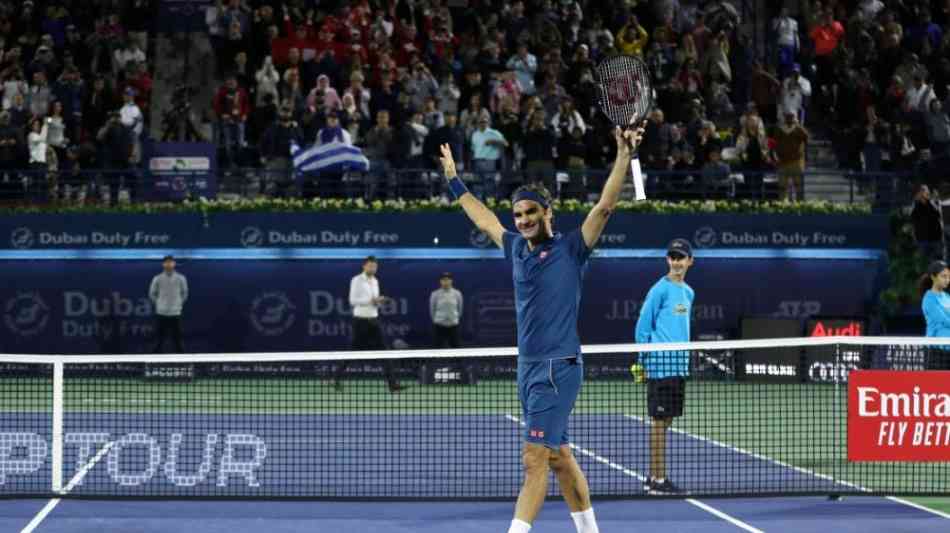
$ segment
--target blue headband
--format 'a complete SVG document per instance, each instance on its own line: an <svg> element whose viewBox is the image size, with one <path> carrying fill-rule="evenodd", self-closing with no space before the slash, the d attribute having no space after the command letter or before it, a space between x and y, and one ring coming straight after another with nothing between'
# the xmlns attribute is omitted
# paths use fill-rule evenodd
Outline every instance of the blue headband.
<svg viewBox="0 0 950 533"><path fill-rule="evenodd" d="M541 194L531 190L523 190L516 193L513 199L512 205L516 203L523 200L530 200L535 202L541 205L545 210L549 207L548 203Z"/></svg>

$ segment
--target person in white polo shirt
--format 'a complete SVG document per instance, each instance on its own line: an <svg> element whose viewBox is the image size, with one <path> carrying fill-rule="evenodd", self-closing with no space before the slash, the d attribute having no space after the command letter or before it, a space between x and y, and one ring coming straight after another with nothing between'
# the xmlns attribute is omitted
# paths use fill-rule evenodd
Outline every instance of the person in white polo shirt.
<svg viewBox="0 0 950 533"><path fill-rule="evenodd" d="M374 256L368 256L362 263L362 272L351 279L349 294L349 303L353 310L352 335L352 350L385 350L385 345L382 330L379 324L379 307L390 298L380 295L379 281L376 275L378 268L378 262ZM391 392L398 392L406 388L396 380L390 361L386 359L382 365L386 381ZM342 379L351 361L341 361L334 374L334 386L338 391L342 390Z"/></svg>

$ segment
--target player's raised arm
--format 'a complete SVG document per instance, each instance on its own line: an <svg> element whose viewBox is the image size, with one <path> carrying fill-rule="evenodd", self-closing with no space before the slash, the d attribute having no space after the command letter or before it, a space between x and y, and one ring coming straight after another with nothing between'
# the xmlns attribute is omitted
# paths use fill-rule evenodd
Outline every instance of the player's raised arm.
<svg viewBox="0 0 950 533"><path fill-rule="evenodd" d="M458 201L462 208L478 229L487 234L498 247L503 247L503 240L504 228L494 212L487 208L480 200L470 193L465 185L457 175L454 159L449 144L441 144L441 160L446 178L448 182L450 192Z"/></svg>
<svg viewBox="0 0 950 533"><path fill-rule="evenodd" d="M582 226L582 235L588 248L593 248L604 229L619 199L624 180L630 167L631 154L635 151L641 142L644 130L644 124L635 130L622 131L619 127L615 128L614 134L617 145L617 155L613 167L605 184L599 200L586 218Z"/></svg>

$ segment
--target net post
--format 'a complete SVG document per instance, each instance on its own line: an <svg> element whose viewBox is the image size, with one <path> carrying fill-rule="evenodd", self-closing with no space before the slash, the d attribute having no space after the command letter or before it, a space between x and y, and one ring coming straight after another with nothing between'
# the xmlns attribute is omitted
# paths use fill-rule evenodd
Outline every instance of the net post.
<svg viewBox="0 0 950 533"><path fill-rule="evenodd" d="M62 492L63 484L63 387L64 363L56 360L53 364L53 389L51 457L51 470L52 492L57 494Z"/></svg>

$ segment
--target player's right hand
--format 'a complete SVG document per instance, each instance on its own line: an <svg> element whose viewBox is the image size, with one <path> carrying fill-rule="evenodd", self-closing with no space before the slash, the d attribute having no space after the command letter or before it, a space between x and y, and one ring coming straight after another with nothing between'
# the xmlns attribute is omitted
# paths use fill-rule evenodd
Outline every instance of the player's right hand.
<svg viewBox="0 0 950 533"><path fill-rule="evenodd" d="M442 144L440 147L442 156L440 158L446 179L450 179L457 176L456 168L451 148L448 144Z"/></svg>

